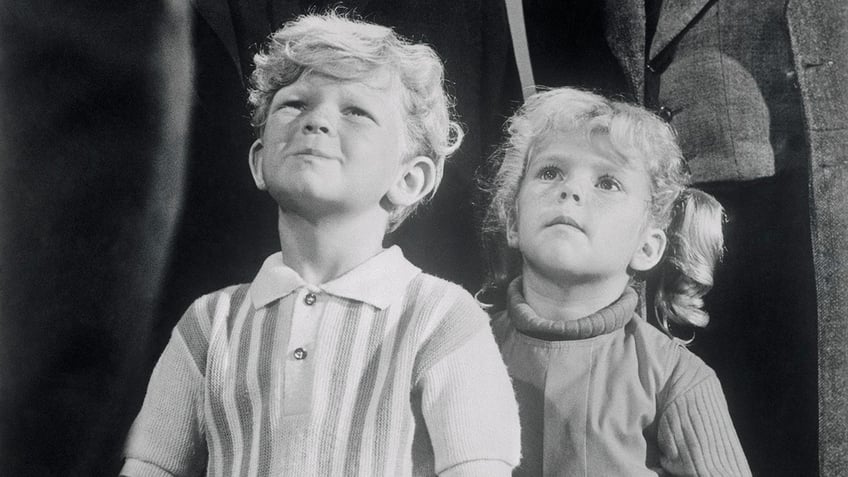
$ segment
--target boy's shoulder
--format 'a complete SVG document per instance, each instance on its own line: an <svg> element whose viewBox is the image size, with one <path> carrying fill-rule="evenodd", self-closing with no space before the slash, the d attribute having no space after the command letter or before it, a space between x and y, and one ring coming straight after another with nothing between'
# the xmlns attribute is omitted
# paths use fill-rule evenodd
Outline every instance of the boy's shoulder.
<svg viewBox="0 0 848 477"><path fill-rule="evenodd" d="M421 271L415 276L413 281L417 280L420 281L422 286L426 287L428 291L436 292L441 291L459 296L467 297L473 299L470 293L460 285L456 283L429 273L424 271Z"/></svg>
<svg viewBox="0 0 848 477"><path fill-rule="evenodd" d="M228 309L240 306L249 296L249 290L252 283L241 283L227 286L205 294L197 298L194 302L192 306L199 306L205 309L211 314L218 314L224 309Z"/></svg>
<svg viewBox="0 0 848 477"><path fill-rule="evenodd" d="M483 317L488 323L488 316L479 305L470 292L458 284L445 279L422 271L411 280L407 288L407 306L431 308L432 312L438 314L444 313L454 307L460 307L464 309L472 310L474 314Z"/></svg>
<svg viewBox="0 0 848 477"><path fill-rule="evenodd" d="M454 334L458 336L466 336L488 326L488 316L468 291L458 284L422 271L410 281L400 310L401 320L411 320L417 323L416 328L420 328L423 336L433 336Z"/></svg>
<svg viewBox="0 0 848 477"><path fill-rule="evenodd" d="M201 328L210 328L213 323L219 320L225 320L230 316L248 299L250 283L243 283L228 286L203 295L194 300L186 311L178 324L178 328L185 328L195 321L205 326Z"/></svg>

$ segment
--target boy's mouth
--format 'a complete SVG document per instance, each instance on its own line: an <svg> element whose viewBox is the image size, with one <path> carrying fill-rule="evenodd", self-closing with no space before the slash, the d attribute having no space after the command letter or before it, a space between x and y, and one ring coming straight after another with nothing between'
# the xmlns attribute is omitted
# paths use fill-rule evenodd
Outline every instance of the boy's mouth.
<svg viewBox="0 0 848 477"><path fill-rule="evenodd" d="M547 224L548 226L563 225L572 227L577 229L582 232L583 230L582 226L575 220L569 216L557 216Z"/></svg>
<svg viewBox="0 0 848 477"><path fill-rule="evenodd" d="M311 148L303 148L292 153L293 156L309 156L321 158L325 159L338 160L338 157L332 154L323 151L319 149Z"/></svg>

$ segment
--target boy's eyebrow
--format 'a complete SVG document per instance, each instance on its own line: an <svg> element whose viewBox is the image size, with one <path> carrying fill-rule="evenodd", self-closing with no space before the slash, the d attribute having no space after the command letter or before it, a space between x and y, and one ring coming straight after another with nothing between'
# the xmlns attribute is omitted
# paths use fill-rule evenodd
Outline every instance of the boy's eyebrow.
<svg viewBox="0 0 848 477"><path fill-rule="evenodd" d="M298 87L293 84L281 87L274 94L271 102L271 106L278 104L282 101L289 95L293 93L298 93ZM283 94L279 94L284 91L286 92Z"/></svg>

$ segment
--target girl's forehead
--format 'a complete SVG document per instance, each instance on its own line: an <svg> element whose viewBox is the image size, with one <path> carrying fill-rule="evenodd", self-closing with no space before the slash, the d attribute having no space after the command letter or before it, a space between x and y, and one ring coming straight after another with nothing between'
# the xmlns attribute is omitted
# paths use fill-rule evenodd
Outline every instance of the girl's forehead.
<svg viewBox="0 0 848 477"><path fill-rule="evenodd" d="M611 167L618 167L626 169L643 170L643 165L641 161L633 157L633 153L628 154L622 151L613 144L608 133L591 133L580 130L567 130L565 131L553 131L547 134L541 134L533 141L528 151L527 160L527 166L538 160L550 160L591 161Z"/></svg>

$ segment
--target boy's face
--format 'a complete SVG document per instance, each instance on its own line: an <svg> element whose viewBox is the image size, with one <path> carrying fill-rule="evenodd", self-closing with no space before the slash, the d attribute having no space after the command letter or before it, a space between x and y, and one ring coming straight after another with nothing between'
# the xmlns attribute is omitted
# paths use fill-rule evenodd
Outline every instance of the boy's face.
<svg viewBox="0 0 848 477"><path fill-rule="evenodd" d="M539 144L532 152L517 198L517 219L508 232L510 245L519 249L524 257L525 267L558 283L581 283L627 277L628 267L642 264L634 262L645 242L646 237L658 231L647 226L647 209L650 199L650 182L646 172L603 155L580 134L566 133Z"/></svg>
<svg viewBox="0 0 848 477"><path fill-rule="evenodd" d="M330 214L357 214L380 207L381 201L401 173L401 161L405 139L404 117L400 95L389 74L384 72L361 81L342 81L318 74L305 75L292 84L279 90L272 99L267 120L261 138L255 142L251 152L251 164L258 186L267 189L282 209L308 216L326 216Z"/></svg>

